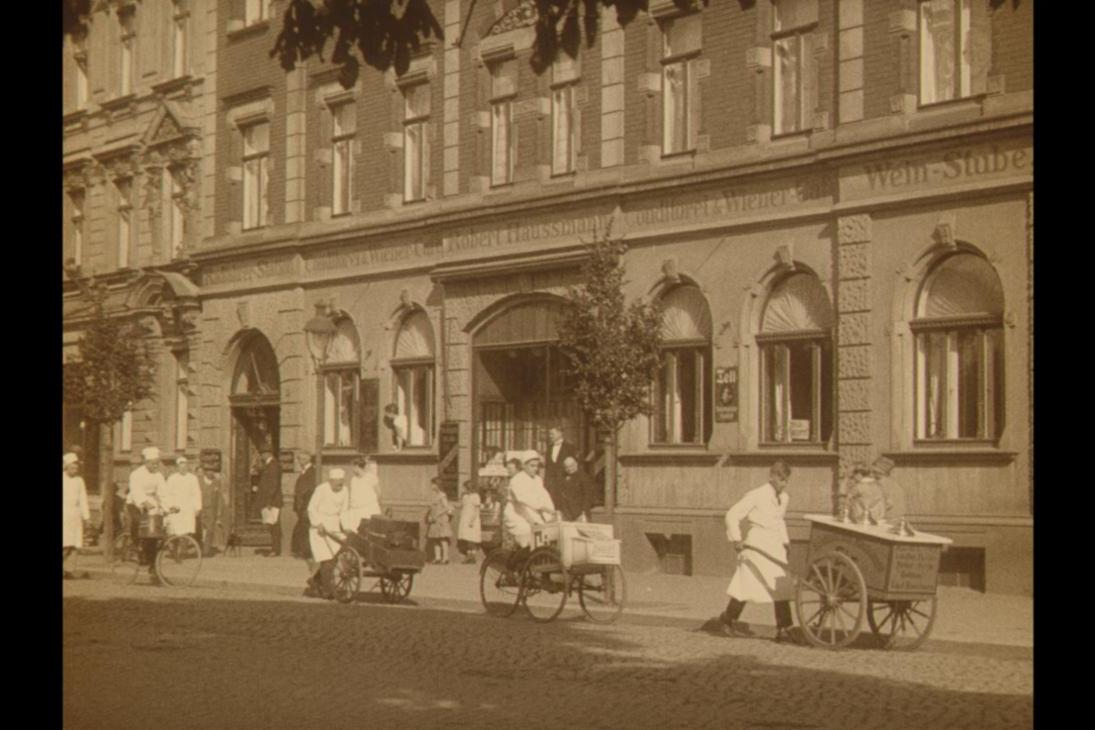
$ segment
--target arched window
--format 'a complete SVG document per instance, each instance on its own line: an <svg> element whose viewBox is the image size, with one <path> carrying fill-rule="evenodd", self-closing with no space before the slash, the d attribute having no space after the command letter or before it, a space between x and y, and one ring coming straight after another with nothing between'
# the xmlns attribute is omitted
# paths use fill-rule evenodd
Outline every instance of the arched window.
<svg viewBox="0 0 1095 730"><path fill-rule="evenodd" d="M710 388L711 316L705 297L695 285L686 284L674 287L662 296L662 365L655 384L655 397L652 439L655 444L703 444L709 439L711 427Z"/></svg>
<svg viewBox="0 0 1095 730"><path fill-rule="evenodd" d="M916 438L922 440L991 440L999 437L1003 423L1003 334L1002 325L1004 305L1002 285L993 267L981 256L971 253L957 253L938 262L926 276L918 297L916 319L911 323L916 343Z"/></svg>
<svg viewBox="0 0 1095 730"><path fill-rule="evenodd" d="M344 316L336 320L337 331L328 348L324 371L325 396L324 411L324 446L355 447L359 441L359 409L358 396L360 372L359 342L356 329L351 318Z"/></svg>
<svg viewBox="0 0 1095 730"><path fill-rule="evenodd" d="M433 428L433 404L435 344L432 326L427 313L421 310L416 310L405 317L396 338L393 356L391 363L394 377L395 404L398 410L395 438L404 442L400 445L425 447L430 445Z"/></svg>
<svg viewBox="0 0 1095 730"><path fill-rule="evenodd" d="M803 272L792 274L775 283L766 302L757 339L760 354L761 418L762 441L768 443L827 443L831 435L833 420L832 393L832 310L827 293L815 275Z"/></svg>

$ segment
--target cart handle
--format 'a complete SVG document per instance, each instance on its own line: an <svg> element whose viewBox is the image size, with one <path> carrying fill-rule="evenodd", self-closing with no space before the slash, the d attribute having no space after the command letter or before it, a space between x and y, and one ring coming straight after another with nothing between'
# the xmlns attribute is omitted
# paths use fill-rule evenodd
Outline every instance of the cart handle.
<svg viewBox="0 0 1095 730"><path fill-rule="evenodd" d="M790 572L790 567L788 563L778 559L761 549L751 545L746 544L742 546L741 550L751 550L761 555L786 570Z"/></svg>

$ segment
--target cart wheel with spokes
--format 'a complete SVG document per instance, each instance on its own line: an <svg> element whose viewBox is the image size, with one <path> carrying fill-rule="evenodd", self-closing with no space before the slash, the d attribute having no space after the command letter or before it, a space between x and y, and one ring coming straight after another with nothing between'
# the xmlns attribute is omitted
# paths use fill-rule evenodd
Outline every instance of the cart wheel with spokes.
<svg viewBox="0 0 1095 730"><path fill-rule="evenodd" d="M870 627L884 649L912 650L922 645L931 632L936 615L937 604L936 596L927 599L887 601L868 601L867 618Z"/></svg>
<svg viewBox="0 0 1095 730"><path fill-rule="evenodd" d="M568 575L557 550L549 545L533 550L522 571L521 584L521 591L525 608L530 617L539 622L548 622L556 618L565 606L568 595Z"/></svg>
<svg viewBox="0 0 1095 730"><path fill-rule="evenodd" d="M135 582L139 571L139 549L127 531L116 536L113 547L113 555L110 562L112 580L118 583L131 584Z"/></svg>
<svg viewBox="0 0 1095 730"><path fill-rule="evenodd" d="M480 569L480 597L488 615L504 618L514 614L520 599L520 575L509 568L510 551L503 548L499 548L490 552L484 560Z"/></svg>
<svg viewBox="0 0 1095 730"><path fill-rule="evenodd" d="M402 602L410 594L413 584L414 574L400 571L392 571L390 575L392 577L384 576L380 577L379 582L381 592L387 602L393 604Z"/></svg>
<svg viewBox="0 0 1095 730"><path fill-rule="evenodd" d="M833 551L819 556L809 564L806 575L799 580L796 597L796 607L799 623L808 641L815 646L831 649L844 648L856 640L862 628L867 601L867 588L861 572L853 560L845 553Z"/></svg>
<svg viewBox="0 0 1095 730"><path fill-rule="evenodd" d="M577 576L579 602L587 619L596 623L613 623L621 615L626 598L626 583L622 569L616 565L604 565L599 571Z"/></svg>
<svg viewBox="0 0 1095 730"><path fill-rule="evenodd" d="M358 593L361 577L361 558L353 548L343 547L335 556L335 562L332 581L334 598L341 603L350 603Z"/></svg>
<svg viewBox="0 0 1095 730"><path fill-rule="evenodd" d="M187 587L194 583L200 570L203 558L201 548L197 541L190 535L175 535L166 539L156 554L156 571L163 583L168 586Z"/></svg>

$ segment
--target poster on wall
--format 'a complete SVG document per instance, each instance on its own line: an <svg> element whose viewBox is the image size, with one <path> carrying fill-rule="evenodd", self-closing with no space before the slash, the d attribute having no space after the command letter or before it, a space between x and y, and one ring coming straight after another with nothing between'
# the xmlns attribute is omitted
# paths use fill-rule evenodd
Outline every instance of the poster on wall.
<svg viewBox="0 0 1095 730"><path fill-rule="evenodd" d="M438 475L442 481L442 489L449 498L454 500L458 498L459 488L459 422L447 421L441 424L439 430L439 450L440 460L438 468Z"/></svg>
<svg viewBox="0 0 1095 730"><path fill-rule="evenodd" d="M738 422L738 368L734 366L716 367L715 400L715 421L720 422Z"/></svg>

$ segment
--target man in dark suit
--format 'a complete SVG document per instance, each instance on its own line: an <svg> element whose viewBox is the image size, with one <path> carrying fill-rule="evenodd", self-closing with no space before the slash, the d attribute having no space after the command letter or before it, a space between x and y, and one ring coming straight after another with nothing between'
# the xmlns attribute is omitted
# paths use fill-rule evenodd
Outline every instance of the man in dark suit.
<svg viewBox="0 0 1095 730"><path fill-rule="evenodd" d="M294 556L310 560L311 556L308 533L310 525L307 512L308 503L316 486L316 477L314 467L314 458L311 454L301 453L298 458L301 465L301 471L296 481L294 491L294 510L298 519L293 531L291 543L291 550Z"/></svg>
<svg viewBox="0 0 1095 730"><path fill-rule="evenodd" d="M280 513L283 502L281 487L281 470L280 465L271 448L264 448L261 453L261 469L259 477L258 494L262 511L262 522L268 526L271 536L271 557L278 557L281 553L281 536Z"/></svg>
<svg viewBox="0 0 1095 730"><path fill-rule="evenodd" d="M559 507L561 496L560 491L562 487L565 474L563 465L566 458L570 457L577 460L578 452L574 445L564 440L562 429L558 426L553 426L549 431L550 444L546 451L545 458L544 486L548 491L555 505Z"/></svg>
<svg viewBox="0 0 1095 730"><path fill-rule="evenodd" d="M590 521L590 513L595 503L597 487L587 474L579 470L578 461L572 457L567 457L564 461L565 474L556 506L561 512L564 520L586 522Z"/></svg>

